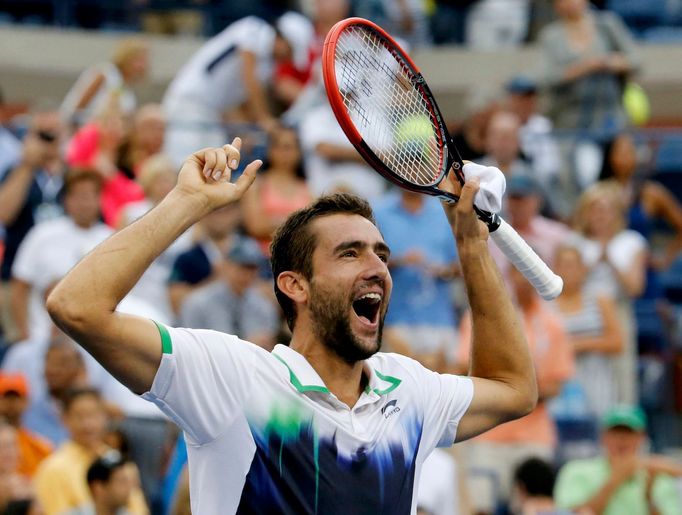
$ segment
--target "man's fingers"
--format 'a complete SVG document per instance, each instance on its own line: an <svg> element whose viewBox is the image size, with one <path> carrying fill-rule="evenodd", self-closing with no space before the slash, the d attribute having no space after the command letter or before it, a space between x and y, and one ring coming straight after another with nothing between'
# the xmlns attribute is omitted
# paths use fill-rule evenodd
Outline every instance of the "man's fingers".
<svg viewBox="0 0 682 515"><path fill-rule="evenodd" d="M477 177L473 177L467 180L461 190L460 197L457 207L458 211L465 213L473 211L474 202L474 198L479 189L480 180Z"/></svg>
<svg viewBox="0 0 682 515"><path fill-rule="evenodd" d="M238 168L240 160L240 152L242 143L240 137L235 137L233 141L230 145L225 145L223 148L227 155L227 164L231 170L235 170Z"/></svg>
<svg viewBox="0 0 682 515"><path fill-rule="evenodd" d="M202 172L205 178L207 179L211 178L214 171L217 160L217 157L214 149L208 148L194 154L204 155L199 158L203 157L204 164Z"/></svg>
<svg viewBox="0 0 682 515"><path fill-rule="evenodd" d="M261 160L256 160L247 165L244 171L235 183L235 185L238 195L241 197L244 193L251 185L255 179L258 170L259 170L263 163Z"/></svg>

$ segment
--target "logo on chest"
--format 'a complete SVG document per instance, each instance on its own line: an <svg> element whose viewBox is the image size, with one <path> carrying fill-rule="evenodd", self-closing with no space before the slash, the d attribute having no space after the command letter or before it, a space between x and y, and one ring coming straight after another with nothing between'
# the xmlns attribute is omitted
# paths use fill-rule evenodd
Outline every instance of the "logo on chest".
<svg viewBox="0 0 682 515"><path fill-rule="evenodd" d="M387 402L385 406L381 409L381 412L386 420L400 411L400 407L397 404L397 399L394 399L388 402Z"/></svg>

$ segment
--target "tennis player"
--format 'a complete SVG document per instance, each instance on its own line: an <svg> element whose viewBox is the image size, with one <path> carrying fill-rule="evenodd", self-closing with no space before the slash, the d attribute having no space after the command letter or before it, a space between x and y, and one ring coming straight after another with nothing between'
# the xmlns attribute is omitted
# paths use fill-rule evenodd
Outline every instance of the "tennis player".
<svg viewBox="0 0 682 515"><path fill-rule="evenodd" d="M190 226L214 209L238 201L253 181L261 161L251 162L236 183L229 182L230 171L237 168L241 143L237 138L230 146L200 150L185 160L175 188L156 208L94 249L60 282L47 301L53 319L130 389L156 404L183 429L188 448L192 511L201 515L223 515L228 513L297 514L406 514L416 512L416 482L425 458L437 446L448 446L533 410L537 397L534 369L511 302L486 247L487 227L476 218L472 206L478 184L469 181L462 189L460 203L446 208L456 241L473 315L472 377L437 374L401 355L380 353L382 327L393 286L388 269L389 251L365 201L348 193L326 196L290 216L275 236L271 249L276 294L292 330L292 342L268 352L235 336L212 331L175 328L115 311L117 305L156 257Z"/></svg>

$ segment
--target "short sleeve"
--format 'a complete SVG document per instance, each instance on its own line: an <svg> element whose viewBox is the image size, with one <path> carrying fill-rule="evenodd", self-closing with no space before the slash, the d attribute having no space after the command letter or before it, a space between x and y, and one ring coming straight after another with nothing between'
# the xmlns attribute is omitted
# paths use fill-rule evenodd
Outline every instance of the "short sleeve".
<svg viewBox="0 0 682 515"><path fill-rule="evenodd" d="M467 377L448 374L440 374L421 367L421 372L418 379L423 391L425 409L424 414L424 433L423 437L427 450L436 447L449 447L454 443L459 422L467 410L473 397L473 381Z"/></svg>
<svg viewBox="0 0 682 515"><path fill-rule="evenodd" d="M162 358L150 391L143 394L143 398L154 403L184 430L191 443L198 445L208 443L221 435L241 412L251 387L253 365L257 358L255 345L240 340L236 337L214 331L171 328L157 324L161 333L163 352Z"/></svg>

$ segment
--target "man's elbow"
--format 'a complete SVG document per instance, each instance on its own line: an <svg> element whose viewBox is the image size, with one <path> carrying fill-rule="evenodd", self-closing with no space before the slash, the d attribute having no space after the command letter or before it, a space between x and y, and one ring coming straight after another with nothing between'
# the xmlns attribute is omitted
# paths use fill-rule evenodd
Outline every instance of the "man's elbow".
<svg viewBox="0 0 682 515"><path fill-rule="evenodd" d="M537 385L533 384L529 384L522 388L516 389L515 401L512 405L509 414L510 420L519 419L531 413L537 407L539 396Z"/></svg>
<svg viewBox="0 0 682 515"><path fill-rule="evenodd" d="M47 297L45 306L48 313L56 325L68 333L78 333L83 331L87 325L87 317L81 305L80 305L57 288Z"/></svg>

